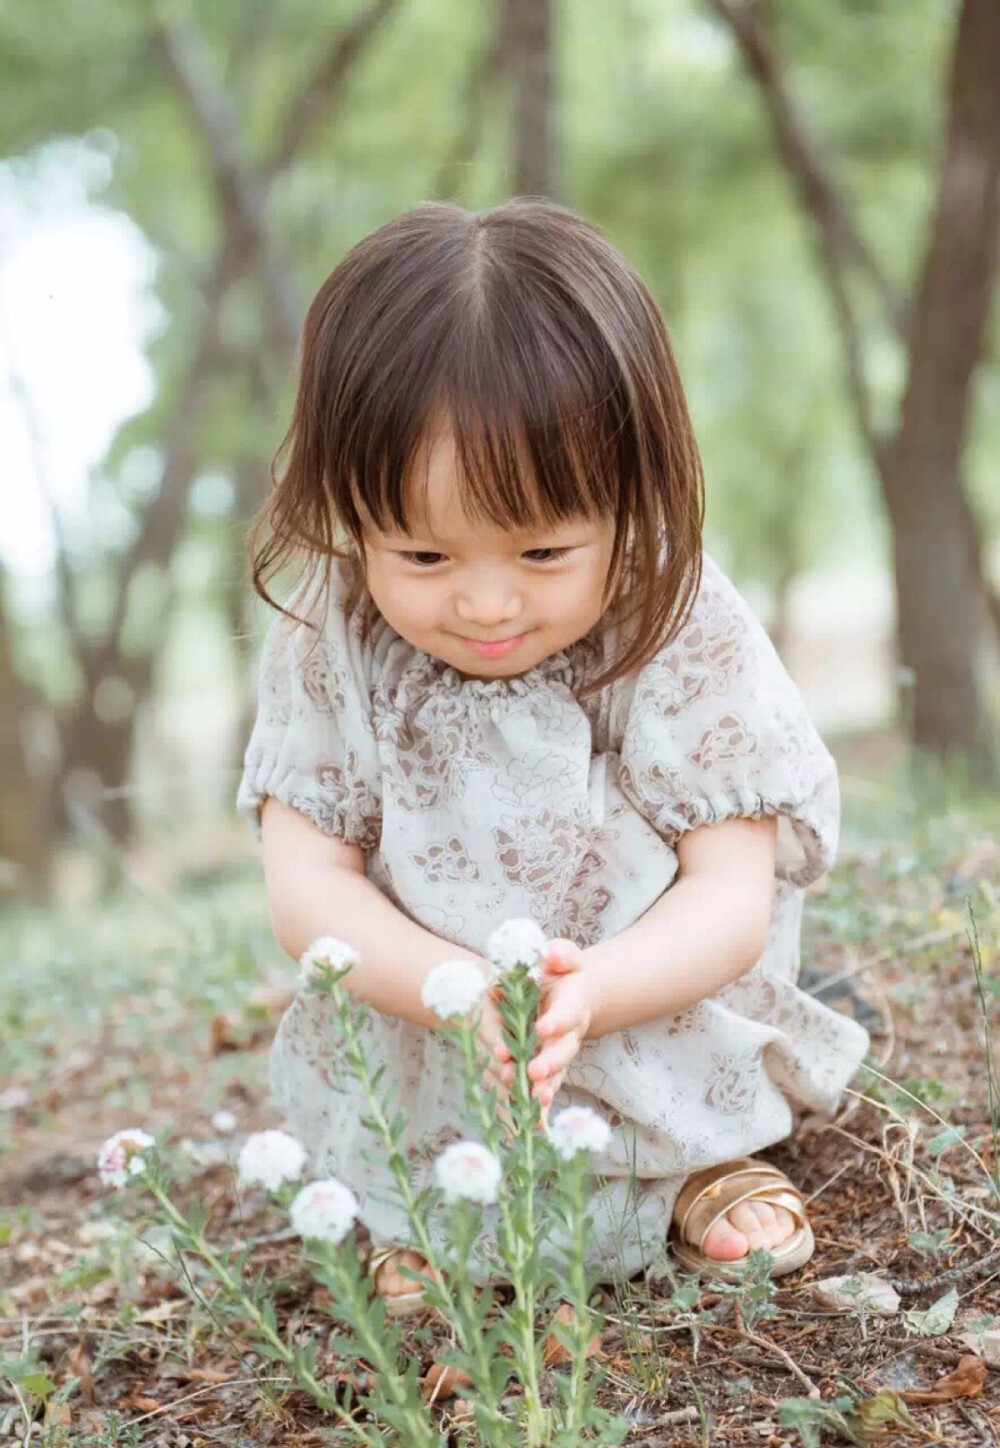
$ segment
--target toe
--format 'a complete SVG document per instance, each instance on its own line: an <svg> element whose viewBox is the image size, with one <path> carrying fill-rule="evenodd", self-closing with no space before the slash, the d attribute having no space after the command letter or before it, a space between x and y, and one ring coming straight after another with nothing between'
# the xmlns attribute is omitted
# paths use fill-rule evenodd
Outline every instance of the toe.
<svg viewBox="0 0 1000 1448"><path fill-rule="evenodd" d="M751 1199L734 1207L728 1215L731 1222L745 1234L750 1244L750 1249L773 1250L789 1237L795 1229L795 1220L789 1211L782 1207L775 1207L768 1203Z"/></svg>
<svg viewBox="0 0 1000 1448"><path fill-rule="evenodd" d="M797 1221L791 1212L787 1208L779 1207L774 1208L777 1219L776 1223L777 1239L775 1245L786 1240L797 1230Z"/></svg>
<svg viewBox="0 0 1000 1448"><path fill-rule="evenodd" d="M727 1217L723 1217L712 1226L704 1238L701 1249L707 1256L721 1260L733 1260L745 1256L749 1249L748 1239L744 1233L733 1226Z"/></svg>
<svg viewBox="0 0 1000 1448"><path fill-rule="evenodd" d="M760 1203L748 1201L740 1203L733 1207L728 1214L728 1220L745 1235L750 1245L750 1250L760 1249L765 1246L767 1235L766 1225L762 1220L758 1210Z"/></svg>

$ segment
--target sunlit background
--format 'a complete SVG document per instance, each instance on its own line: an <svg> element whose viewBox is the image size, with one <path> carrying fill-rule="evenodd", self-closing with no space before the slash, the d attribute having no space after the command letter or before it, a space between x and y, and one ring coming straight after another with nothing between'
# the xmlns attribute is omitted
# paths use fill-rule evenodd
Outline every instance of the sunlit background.
<svg viewBox="0 0 1000 1448"><path fill-rule="evenodd" d="M354 241L412 204L438 197L479 209L520 193L548 193L602 226L651 284L672 333L706 467L709 547L762 616L854 787L862 794L913 747L994 781L998 702L1000 389L992 250L977 244L996 218L997 141L981 136L981 195L957 193L938 214L948 144L949 66L959 7L936 0L752 6L659 0L481 3L453 0L139 6L54 4L7 8L0 19L0 258L0 432L3 438L0 605L0 888L8 894L90 890L116 850L157 883L253 854L232 804L253 704L255 651L267 618L247 589L245 525L263 499L293 394L297 328L313 291Z"/></svg>

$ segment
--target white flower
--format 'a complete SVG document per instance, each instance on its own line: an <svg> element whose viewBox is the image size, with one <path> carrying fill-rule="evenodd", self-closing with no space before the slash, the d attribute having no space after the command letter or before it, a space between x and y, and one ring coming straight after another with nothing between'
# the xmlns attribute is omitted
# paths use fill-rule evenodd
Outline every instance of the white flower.
<svg viewBox="0 0 1000 1448"><path fill-rule="evenodd" d="M322 976L324 967L331 967L338 971L350 966L360 965L360 957L354 948L346 942L331 936L317 938L301 956L299 961L300 967L299 984L304 987L311 981Z"/></svg>
<svg viewBox="0 0 1000 1448"><path fill-rule="evenodd" d="M233 1112L223 1109L215 1112L211 1118L212 1127L220 1134L225 1135L231 1134L236 1128L237 1120Z"/></svg>
<svg viewBox="0 0 1000 1448"><path fill-rule="evenodd" d="M300 1142L284 1131L272 1129L250 1135L240 1152L238 1166L240 1180L245 1185L260 1183L274 1192L284 1180L294 1180L300 1176L306 1160L306 1151Z"/></svg>
<svg viewBox="0 0 1000 1448"><path fill-rule="evenodd" d="M155 1145L155 1139L141 1128L126 1128L119 1131L105 1141L99 1150L97 1162L102 1183L106 1186L124 1187L130 1175L140 1175L147 1167L142 1153L144 1149Z"/></svg>
<svg viewBox="0 0 1000 1448"><path fill-rule="evenodd" d="M602 1151L611 1140L611 1130L606 1120L590 1107L575 1105L563 1109L554 1119L549 1128L549 1138L559 1155L568 1160L579 1150Z"/></svg>
<svg viewBox="0 0 1000 1448"><path fill-rule="evenodd" d="M500 1172L500 1162L490 1150L478 1142L460 1141L450 1144L435 1161L435 1175L448 1203L462 1198L486 1205L496 1201Z"/></svg>
<svg viewBox="0 0 1000 1448"><path fill-rule="evenodd" d="M468 960L458 959L443 962L432 969L425 978L421 990L421 999L425 1005L443 1019L467 1015L480 999L488 984L483 970Z"/></svg>
<svg viewBox="0 0 1000 1448"><path fill-rule="evenodd" d="M295 1196L290 1208L290 1219L293 1228L301 1237L339 1244L350 1230L359 1211L359 1203L354 1193L346 1186L334 1178L311 1181Z"/></svg>
<svg viewBox="0 0 1000 1448"><path fill-rule="evenodd" d="M491 961L490 980L497 980L520 964L527 966L529 975L536 981L541 979L542 970L538 962L546 944L546 937L538 925L529 918L513 918L505 921L487 938L487 952Z"/></svg>

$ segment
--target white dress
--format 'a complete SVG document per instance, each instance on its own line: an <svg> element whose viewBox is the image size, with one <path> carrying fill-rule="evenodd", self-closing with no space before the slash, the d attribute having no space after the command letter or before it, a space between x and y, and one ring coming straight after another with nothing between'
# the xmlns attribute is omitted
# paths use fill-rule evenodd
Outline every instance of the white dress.
<svg viewBox="0 0 1000 1448"><path fill-rule="evenodd" d="M831 1116L870 1045L866 1029L798 988L803 888L833 865L839 826L837 770L760 622L720 568L706 555L694 609L679 636L638 673L578 702L572 686L613 651L613 638L596 631L515 679L475 680L408 644L382 618L362 649L360 607L343 614L344 565L333 559L332 589L306 588L292 608L320 624L320 633L279 616L268 634L261 667L258 717L247 749L237 805L256 831L261 800L269 793L304 813L324 831L365 848L367 874L402 911L446 941L483 953L488 935L506 918L532 916L548 937L565 936L584 947L624 931L672 884L679 869L675 846L682 832L729 818L779 816L773 920L762 958L736 982L676 1014L584 1042L552 1107L592 1105L615 1127L610 1147L591 1161L602 1180L590 1206L596 1224L587 1259L608 1280L641 1271L661 1252L677 1192L694 1169L766 1148L788 1136L804 1110ZM270 1057L271 1088L288 1127L308 1148L313 1175L335 1175L355 1190L374 1245L410 1240L379 1146L361 1122L368 1105L338 1054L339 1025L327 998L300 991L280 1021ZM404 1147L418 1189L431 1181L433 1161L447 1143L467 1134L454 1105L463 1098L454 1046L444 1034L371 1011L365 1033L372 1067L385 1066L383 1086L407 1111ZM491 1208L472 1271L481 1281L492 1274ZM327 933L350 939L333 918Z"/></svg>

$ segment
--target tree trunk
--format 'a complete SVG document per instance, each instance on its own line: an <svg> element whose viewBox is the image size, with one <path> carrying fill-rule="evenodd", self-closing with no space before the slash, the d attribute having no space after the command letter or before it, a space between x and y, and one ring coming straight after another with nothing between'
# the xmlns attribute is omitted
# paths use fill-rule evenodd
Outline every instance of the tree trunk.
<svg viewBox="0 0 1000 1448"><path fill-rule="evenodd" d="M40 897L47 893L51 861L52 821L47 788L32 774L25 751L22 730L27 691L14 672L9 622L5 611L0 577L0 898L9 893Z"/></svg>
<svg viewBox="0 0 1000 1448"><path fill-rule="evenodd" d="M553 0L500 0L500 49L503 67L512 87L512 113L513 189L515 194L556 197L559 188L556 163L554 133L554 95Z"/></svg>
<svg viewBox="0 0 1000 1448"><path fill-rule="evenodd" d="M730 27L767 106L779 155L816 230L820 260L843 341L849 396L861 434L879 478L892 529L899 658L913 674L916 692L912 723L914 742L943 759L965 754L975 779L995 783L998 768L988 698L980 676L1000 642L1000 603L985 569L976 518L963 485L962 462L972 378L983 353L995 279L1000 221L1000 13L995 0L963 0L956 31L947 96L948 127L935 214L915 306L899 299L855 226L850 209L812 143L786 88L758 6L711 0L716 11ZM895 436L880 436L873 422L873 399L864 374L862 329L846 281L852 264L874 282L885 313L908 353L907 379Z"/></svg>
<svg viewBox="0 0 1000 1448"><path fill-rule="evenodd" d="M885 447L881 474L893 530L900 661L915 672L914 737L917 745L944 756L956 750L968 756L974 776L983 782L996 779L997 760L978 668L988 630L988 609L969 545L967 511L961 504L961 461L966 438L972 373L981 354L995 283L1000 232L1000 9L993 0L964 0L959 18L950 82L950 120L939 195L915 308L910 365L897 434Z"/></svg>

